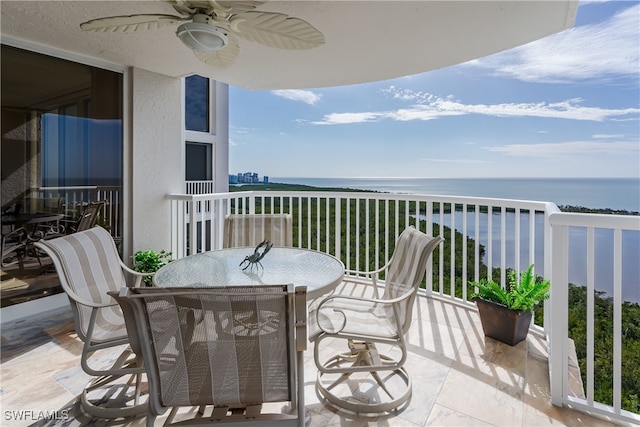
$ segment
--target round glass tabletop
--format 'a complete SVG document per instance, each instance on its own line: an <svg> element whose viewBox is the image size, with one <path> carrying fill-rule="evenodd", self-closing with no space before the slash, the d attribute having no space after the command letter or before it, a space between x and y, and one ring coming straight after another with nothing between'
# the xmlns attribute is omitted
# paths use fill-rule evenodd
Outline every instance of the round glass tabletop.
<svg viewBox="0 0 640 427"><path fill-rule="evenodd" d="M308 299L316 298L334 289L341 281L344 274L344 264L333 256L322 252L295 248L272 248L258 264L239 266L245 257L253 254L254 248L232 248L200 253L176 260L160 268L153 278L154 285L161 287L215 287L239 285L284 284L292 283L296 286L306 286Z"/></svg>

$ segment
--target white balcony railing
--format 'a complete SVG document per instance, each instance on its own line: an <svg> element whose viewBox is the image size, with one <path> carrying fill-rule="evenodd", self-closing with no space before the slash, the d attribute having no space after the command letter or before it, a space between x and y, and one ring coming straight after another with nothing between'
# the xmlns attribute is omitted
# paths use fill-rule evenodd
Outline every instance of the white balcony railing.
<svg viewBox="0 0 640 427"><path fill-rule="evenodd" d="M100 224L110 230L112 235L116 240L122 237L121 223L122 213L122 192L120 187L114 186L64 186L62 187L42 187L31 190L30 197L49 198L59 198L63 199L62 208L62 212L67 220L77 220L84 207L87 203L98 201L107 201L99 217Z"/></svg>
<svg viewBox="0 0 640 427"><path fill-rule="evenodd" d="M408 224L414 224L425 233L444 236L445 244L435 251L425 285L425 293L471 306L469 281L490 276L504 284L508 267L520 271L534 263L536 273L552 281L552 299L545 304L544 325L533 328L545 333L549 341L552 402L557 405L569 405L624 421L640 423L640 415L621 409L621 295L623 247L620 233L640 232L640 217L562 213L553 203L503 199L354 192L237 192L231 193L190 195L170 194L172 221L172 253L179 258L193 253L221 248L224 216L230 213L289 213L293 215L295 246L325 251L343 260L348 269L376 269L390 257L396 238ZM587 265L594 265L595 248L600 243L593 230L600 227L614 231L613 297L614 307L614 354L613 405L596 401L593 396L593 330L594 322L593 301L594 281L592 273L587 285L590 339L588 346L586 398L569 395L568 382L567 334L569 266L569 229L573 227L587 228Z"/></svg>
<svg viewBox="0 0 640 427"><path fill-rule="evenodd" d="M185 181L185 188L186 194L208 194L214 192L214 181L210 180L206 180L202 181Z"/></svg>
<svg viewBox="0 0 640 427"><path fill-rule="evenodd" d="M637 264L639 259L630 257L634 253L637 258L640 227L640 216L601 215L572 213L556 213L551 214L549 220L552 230L552 248L553 260L550 316L553 326L548 332L549 346L553 356L550 360L552 402L556 405L566 404L578 409L593 412L637 425L640 424L640 415L622 409L622 396L623 338L622 327L623 297L623 262ZM572 396L569 392L569 368L567 351L568 331L568 309L569 267L572 257L572 252L586 252L585 260L586 272L586 382L583 396ZM602 254L607 251L612 264L610 278L611 288L608 292L613 301L612 361L595 359L595 329L603 325L596 325L595 302L596 280L596 254ZM596 401L595 396L595 378L596 362L603 365L601 369L611 369L613 400L612 405ZM586 245L571 245L570 234L581 229L586 236ZM596 234L611 234L612 245L603 245L602 239L598 239ZM638 288L638 280L636 275L634 286ZM602 261L605 257L601 255L597 261Z"/></svg>

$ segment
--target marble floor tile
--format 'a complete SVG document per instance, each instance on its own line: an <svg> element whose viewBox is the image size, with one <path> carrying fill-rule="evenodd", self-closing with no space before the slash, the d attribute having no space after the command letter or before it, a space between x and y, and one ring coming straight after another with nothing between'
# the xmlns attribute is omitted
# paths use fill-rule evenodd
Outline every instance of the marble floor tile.
<svg viewBox="0 0 640 427"><path fill-rule="evenodd" d="M425 425L426 426L455 427L461 426L478 427L492 426L492 425L472 417L439 405L435 405Z"/></svg>
<svg viewBox="0 0 640 427"><path fill-rule="evenodd" d="M324 400L317 392L315 386L317 371L313 358L314 344L310 343L305 355L305 405L310 421L307 427L338 427L381 426L390 427L459 426L583 426L610 427L610 423L570 409L553 407L550 403L547 351L545 339L531 333L526 341L512 347L485 337L477 315L472 308L440 300L421 297L417 299L411 330L407 335L408 356L405 367L412 380L412 394L407 404L391 413L365 415L339 410ZM83 413L76 399L90 378L79 366L82 343L75 334L71 312L66 311L1 325L2 349L0 369L0 404L2 411L0 425L45 427L54 426L145 426L144 417L121 420L108 420L93 418ZM123 349L104 350L92 358L92 363L102 366L117 357ZM328 340L321 350L322 358L346 350L345 343ZM39 410L65 416L58 419L34 419ZM380 346L380 353L398 357L397 348ZM349 292L356 294L363 291L355 286ZM22 419L10 414L28 414ZM164 422L164 417L158 417L158 424Z"/></svg>

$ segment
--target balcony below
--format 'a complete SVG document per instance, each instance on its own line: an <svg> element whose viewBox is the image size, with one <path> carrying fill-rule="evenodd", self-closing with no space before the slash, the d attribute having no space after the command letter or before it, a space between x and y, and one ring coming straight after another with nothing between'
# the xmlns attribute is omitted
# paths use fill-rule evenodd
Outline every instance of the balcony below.
<svg viewBox="0 0 640 427"><path fill-rule="evenodd" d="M546 340L531 331L526 341L512 347L484 337L481 325L474 306L454 303L438 297L428 298L422 293L414 308L414 322L408 336L410 354L406 367L413 380L413 394L407 406L396 412L376 417L355 416L334 410L320 402L314 388L316 369L313 360L313 348L309 347L305 361L306 407L311 417L310 427L356 425L416 427L415 426L608 426L613 424L568 408L551 406ZM92 420L81 413L76 404L76 397L89 379L79 365L82 343L76 336L70 311L61 311L3 325L0 376L0 403L4 426L23 425L112 425L106 420ZM125 426L144 426L144 417L116 423ZM57 424L36 418L44 414L58 416ZM105 352L93 357L111 359L114 354ZM73 421L63 420L68 415Z"/></svg>

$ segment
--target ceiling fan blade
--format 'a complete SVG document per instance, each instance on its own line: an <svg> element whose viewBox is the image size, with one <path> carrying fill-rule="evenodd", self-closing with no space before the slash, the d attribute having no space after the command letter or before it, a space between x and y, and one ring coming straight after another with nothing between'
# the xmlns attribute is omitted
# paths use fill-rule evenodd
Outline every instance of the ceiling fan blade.
<svg viewBox="0 0 640 427"><path fill-rule="evenodd" d="M310 24L304 20L279 13L253 11L249 11L232 17L229 21L229 29L238 36L251 41L275 48L297 50L314 48L326 43L323 34Z"/></svg>
<svg viewBox="0 0 640 427"><path fill-rule="evenodd" d="M216 4L230 11L230 13L235 14L243 13L254 9L266 3L266 1L262 0L263 1L258 0L254 1L250 0L231 0L229 1L221 0L219 1L215 1Z"/></svg>
<svg viewBox="0 0 640 427"><path fill-rule="evenodd" d="M267 2L263 0L236 0L228 1L206 0L165 0L172 5L175 10L184 15L192 15L198 12L210 15L214 12L225 21L232 14L241 13L252 10Z"/></svg>
<svg viewBox="0 0 640 427"><path fill-rule="evenodd" d="M232 34L228 34L228 43L226 47L217 51L209 53L201 53L194 50L194 54L202 61L211 66L226 67L232 64L239 53L240 49L238 41Z"/></svg>
<svg viewBox="0 0 640 427"><path fill-rule="evenodd" d="M183 21L190 19L188 18L182 18L177 16L160 14L139 14L141 15L119 16L101 18L93 20L80 24L81 29L85 31L104 32L124 32L126 33L140 30L155 29L160 28Z"/></svg>
<svg viewBox="0 0 640 427"><path fill-rule="evenodd" d="M191 5L190 1L182 0L166 0L178 13L189 16L193 15L197 13L197 9Z"/></svg>

